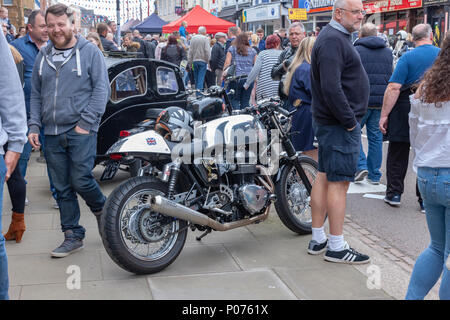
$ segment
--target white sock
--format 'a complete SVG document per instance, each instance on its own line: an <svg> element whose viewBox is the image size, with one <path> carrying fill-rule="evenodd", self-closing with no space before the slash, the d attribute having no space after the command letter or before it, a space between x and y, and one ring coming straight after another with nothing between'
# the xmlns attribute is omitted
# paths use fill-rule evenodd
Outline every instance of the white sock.
<svg viewBox="0 0 450 320"><path fill-rule="evenodd" d="M319 243L324 243L327 239L327 237L324 231L324 227L323 226L320 228L312 228L312 240L313 240Z"/></svg>
<svg viewBox="0 0 450 320"><path fill-rule="evenodd" d="M331 235L330 233L329 238L329 242L328 244L329 250L334 251L340 251L344 249L345 244L343 235Z"/></svg>

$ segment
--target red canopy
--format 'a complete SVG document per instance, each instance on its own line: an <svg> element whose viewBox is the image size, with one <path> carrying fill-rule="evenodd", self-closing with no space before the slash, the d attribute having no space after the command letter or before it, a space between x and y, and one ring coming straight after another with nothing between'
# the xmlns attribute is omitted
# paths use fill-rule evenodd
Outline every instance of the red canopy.
<svg viewBox="0 0 450 320"><path fill-rule="evenodd" d="M187 30L190 33L198 33L198 28L202 26L206 27L207 33L210 34L214 34L218 32L222 32L227 33L229 27L235 26L235 24L217 17L208 12L200 6L198 5L185 15L174 21L166 25L162 29L163 33L171 33L175 31L178 31L183 21L186 21L188 25Z"/></svg>

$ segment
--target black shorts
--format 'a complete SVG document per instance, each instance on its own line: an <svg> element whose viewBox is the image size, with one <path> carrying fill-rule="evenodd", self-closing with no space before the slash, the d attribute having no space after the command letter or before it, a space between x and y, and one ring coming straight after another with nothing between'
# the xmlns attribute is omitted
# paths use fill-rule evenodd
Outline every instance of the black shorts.
<svg viewBox="0 0 450 320"><path fill-rule="evenodd" d="M321 125L316 122L315 124L317 141L319 145L318 152L319 172L326 173L327 180L332 182L345 181L353 182L357 169L359 157L361 138L361 128L359 122L352 131L349 131L341 125Z"/></svg>

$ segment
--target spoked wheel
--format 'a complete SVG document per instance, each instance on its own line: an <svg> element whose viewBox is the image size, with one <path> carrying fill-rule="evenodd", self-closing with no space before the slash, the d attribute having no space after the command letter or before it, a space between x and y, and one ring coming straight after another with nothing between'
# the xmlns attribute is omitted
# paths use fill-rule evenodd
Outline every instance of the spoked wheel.
<svg viewBox="0 0 450 320"><path fill-rule="evenodd" d="M151 211L150 206L150 199L152 195L160 195L164 196L167 190L167 184L145 176L130 179L118 186L109 197L101 220L101 233L104 246L110 257L122 268L135 274L148 274L158 272L170 265L177 257L183 248L187 234L187 222L170 217Z"/></svg>
<svg viewBox="0 0 450 320"><path fill-rule="evenodd" d="M289 164L284 168L280 178L275 187L277 198L275 205L277 213L284 225L293 231L299 234L306 234L311 233L312 219L310 203L311 198L310 193L301 178L293 164ZM299 160L302 167L311 185L313 184L318 172L318 164L311 158L302 156Z"/></svg>

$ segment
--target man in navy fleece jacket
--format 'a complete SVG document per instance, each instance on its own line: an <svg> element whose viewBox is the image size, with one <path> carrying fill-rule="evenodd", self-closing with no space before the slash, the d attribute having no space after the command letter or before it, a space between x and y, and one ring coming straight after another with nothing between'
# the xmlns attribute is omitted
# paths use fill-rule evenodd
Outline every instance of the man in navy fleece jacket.
<svg viewBox="0 0 450 320"><path fill-rule="evenodd" d="M319 144L319 172L314 184L311 197L312 219L312 239L308 248L308 254L318 254L326 251L324 259L328 261L341 263L360 264L369 262L370 258L353 250L343 239L343 228L346 206L346 195L350 181L354 181L359 154L361 130L359 123L367 110L369 94L369 81L358 54L351 42L351 33L360 29L362 20L365 14L361 0L337 0L334 5L332 21L320 32L312 51L311 66L312 111L316 129L316 134ZM326 212L328 213L330 229L329 241L325 234L323 226Z"/></svg>

